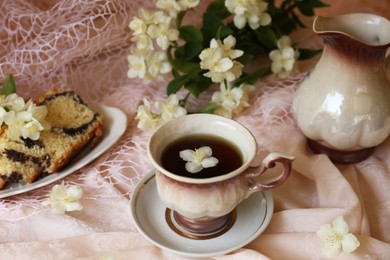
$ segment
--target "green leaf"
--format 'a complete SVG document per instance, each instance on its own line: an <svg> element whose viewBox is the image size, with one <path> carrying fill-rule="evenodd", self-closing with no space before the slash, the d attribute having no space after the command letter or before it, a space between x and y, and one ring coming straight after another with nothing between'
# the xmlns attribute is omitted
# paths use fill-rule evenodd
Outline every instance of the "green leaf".
<svg viewBox="0 0 390 260"><path fill-rule="evenodd" d="M223 19L231 15L231 14L228 10L225 5L225 0L214 0L216 1L212 1L208 6L206 10L206 12L214 15L222 19Z"/></svg>
<svg viewBox="0 0 390 260"><path fill-rule="evenodd" d="M179 28L180 35L179 37L185 41L188 42L193 42L202 43L203 41L203 36L200 30L194 26L190 25L186 25Z"/></svg>
<svg viewBox="0 0 390 260"><path fill-rule="evenodd" d="M218 104L214 103L215 102L211 102L209 103L198 112L203 113L208 113L212 114L215 110L217 107L218 109Z"/></svg>
<svg viewBox="0 0 390 260"><path fill-rule="evenodd" d="M185 60L187 57L187 59L194 55L196 55L196 50L191 49L193 47L187 47L190 50L186 50L186 45L175 49L175 57L173 57L171 53L172 49L172 48L168 49L167 54L168 60L172 67L173 72L176 73L181 72L182 74L193 73L194 71L197 73L201 70L200 68L200 64L198 61L194 62L193 61ZM177 77L177 74L173 75ZM190 53L193 52L195 53Z"/></svg>
<svg viewBox="0 0 390 260"><path fill-rule="evenodd" d="M317 55L321 53L322 51L322 49L312 50L308 49L304 49L300 48L298 50L300 55L299 56L299 60L304 60L312 58Z"/></svg>
<svg viewBox="0 0 390 260"><path fill-rule="evenodd" d="M4 79L2 87L1 94L6 96L11 94L16 93L16 87L14 79L12 74L10 74Z"/></svg>
<svg viewBox="0 0 390 260"><path fill-rule="evenodd" d="M191 62L180 62L179 65L180 63L178 70L182 72L183 73L190 73L194 74L195 73L199 73L201 71L199 63Z"/></svg>
<svg viewBox="0 0 390 260"><path fill-rule="evenodd" d="M276 44L277 40L277 38L275 34L271 28L269 27L261 27L255 31L255 34L257 38L260 43L266 50L268 52L272 50L277 48Z"/></svg>
<svg viewBox="0 0 390 260"><path fill-rule="evenodd" d="M254 55L249 54L245 54L245 52L242 56L236 59L238 61L242 64L244 65L249 64L252 60L253 62L254 56Z"/></svg>
<svg viewBox="0 0 390 260"><path fill-rule="evenodd" d="M233 29L232 31L228 26L223 25L221 26L220 27L218 31L219 31L219 37L217 38L223 39L232 34L233 33Z"/></svg>
<svg viewBox="0 0 390 260"><path fill-rule="evenodd" d="M177 14L176 21L176 28L180 28L181 26L182 21L186 13L186 11L181 11Z"/></svg>
<svg viewBox="0 0 390 260"><path fill-rule="evenodd" d="M287 14L281 13L275 13L275 16L274 14L273 19L272 26L277 34L278 38L282 36L283 35L288 35L292 33L293 31L297 29L297 25L294 20L294 19L287 16ZM290 15L293 16L295 15Z"/></svg>
<svg viewBox="0 0 390 260"><path fill-rule="evenodd" d="M190 61L193 59L198 57L203 48L202 43L188 42L184 45L184 49L183 58L185 61Z"/></svg>
<svg viewBox="0 0 390 260"><path fill-rule="evenodd" d="M176 61L174 60L183 60L185 49L184 51L184 46L180 46L174 49L174 54L171 59L170 62L173 63Z"/></svg>
<svg viewBox="0 0 390 260"><path fill-rule="evenodd" d="M320 8L330 6L318 0L303 0L301 1L296 1L296 5L297 7L303 15L310 16L311 16L315 15L314 10L316 8Z"/></svg>
<svg viewBox="0 0 390 260"><path fill-rule="evenodd" d="M258 79L259 79L271 73L271 71L269 67L265 67L267 68L262 68L258 70L253 73L249 74L247 74L243 76L235 82L235 85L238 86L243 83L249 84L252 85L256 83Z"/></svg>
<svg viewBox="0 0 390 260"><path fill-rule="evenodd" d="M215 15L206 12L203 16L203 22L202 29L201 29L204 39L204 46L208 46L211 40L211 39L216 38L218 34L221 39L233 33L233 32L228 26L224 25L223 21L218 17Z"/></svg>
<svg viewBox="0 0 390 260"><path fill-rule="evenodd" d="M182 75L175 78L171 81L170 82L167 87L167 95L173 94L180 90L180 89L189 79L189 75L185 74L187 75Z"/></svg>
<svg viewBox="0 0 390 260"><path fill-rule="evenodd" d="M208 89L212 82L210 79L200 75L197 75L197 77L194 77L193 80L189 81L185 84L185 87L191 94L192 95L197 98L199 97L199 94Z"/></svg>
<svg viewBox="0 0 390 260"><path fill-rule="evenodd" d="M240 39L236 42L235 49L246 51L245 52L245 54L249 53L254 54L252 53L257 53L259 50L259 46L258 42L255 41L257 40L249 39L250 40L244 39Z"/></svg>

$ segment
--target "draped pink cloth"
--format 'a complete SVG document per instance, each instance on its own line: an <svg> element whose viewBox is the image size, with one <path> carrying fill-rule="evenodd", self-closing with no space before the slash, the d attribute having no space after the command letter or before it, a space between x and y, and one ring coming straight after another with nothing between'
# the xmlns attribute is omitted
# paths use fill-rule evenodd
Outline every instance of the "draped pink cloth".
<svg viewBox="0 0 390 260"><path fill-rule="evenodd" d="M146 85L141 80L127 79L127 60L130 44L130 32L127 25L139 7L152 5L149 1L133 0L124 1L60 0L1 0L0 5L0 80L11 72L16 78L18 93L26 98L35 97L55 85L74 89L88 103L102 103L120 108L126 113L128 121L126 132L116 144L96 160L64 179L65 185L76 184L82 187L84 194L82 200L83 210L59 215L54 214L40 203L48 196L52 187L60 181L32 191L0 200L0 259L98 259L103 256L109 259L185 259L156 247L146 240L137 230L131 216L130 205L133 190L142 177L153 169L146 155L146 143L151 133L137 129L135 117L137 107L145 97L153 101L165 98L167 80ZM338 259L390 259L390 138L381 144L367 160L353 165L335 165L324 155L314 155L307 146L305 138L298 129L291 111L291 102L298 83L315 63L315 59L301 64L301 73L285 80L269 77L258 82L250 98L251 106L235 119L249 128L257 139L261 153L265 155L270 151L279 151L295 155L292 175L286 183L272 192L275 205L274 215L265 232L248 245L227 255L211 258L222 259L323 259L323 244L315 234L322 224L329 223L342 214L350 229L360 240L361 245L353 254L341 253ZM327 0L331 7L318 10L320 14L333 15L348 12L371 12L390 18L390 4L386 1L356 0L335 1ZM308 28L294 34L294 41L305 47L321 47L321 41L311 31L312 18L304 20ZM195 108L206 101L211 93L205 93L198 101L190 100L190 107Z"/></svg>

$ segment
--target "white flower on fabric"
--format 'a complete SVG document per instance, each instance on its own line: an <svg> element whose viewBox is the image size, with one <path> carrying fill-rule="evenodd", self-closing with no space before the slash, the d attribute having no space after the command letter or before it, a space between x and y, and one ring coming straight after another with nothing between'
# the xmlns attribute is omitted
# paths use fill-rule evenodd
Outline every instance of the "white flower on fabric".
<svg viewBox="0 0 390 260"><path fill-rule="evenodd" d="M83 194L82 190L79 186L75 185L70 186L66 188L63 183L53 187L50 193L50 198L42 202L42 205L46 206L50 205L53 212L57 214L63 214L67 211L77 211L82 210L83 207L79 201Z"/></svg>
<svg viewBox="0 0 390 260"><path fill-rule="evenodd" d="M133 18L129 24L129 27L132 31L133 35L139 35L144 34L146 33L147 25L144 21L137 17L133 17Z"/></svg>
<svg viewBox="0 0 390 260"><path fill-rule="evenodd" d="M200 1L201 0L180 0L178 3L183 11L186 10L193 8L199 5Z"/></svg>
<svg viewBox="0 0 390 260"><path fill-rule="evenodd" d="M144 78L145 76L146 70L145 59L143 56L135 55L128 55L127 60L128 58L129 65L129 69L127 73L128 78Z"/></svg>
<svg viewBox="0 0 390 260"><path fill-rule="evenodd" d="M271 51L269 54L269 56L272 61L271 68L272 72L280 78L286 78L290 75L297 70L297 65L296 61L299 56L299 52L290 46L291 42L288 36L282 36L277 43L279 49Z"/></svg>
<svg viewBox="0 0 390 260"><path fill-rule="evenodd" d="M139 34L141 35L136 35L131 38L132 41L136 43L136 47L139 49L154 50L154 47L152 39L149 35L145 34Z"/></svg>
<svg viewBox="0 0 390 260"><path fill-rule="evenodd" d="M221 82L225 80L229 81L233 81L242 75L242 71L243 65L239 62L233 60L243 55L243 51L239 50L234 50L233 48L236 42L236 40L233 36L229 36L223 40L223 44L220 40L212 39L210 42L210 48L206 48L200 53L199 57L201 60L200 65L201 69L210 70L204 74L206 77L210 77L212 81L217 83Z"/></svg>
<svg viewBox="0 0 390 260"><path fill-rule="evenodd" d="M156 5L156 7L164 11L169 14L170 17L176 17L178 12L182 9L181 8L179 4L178 4L176 0L157 0Z"/></svg>
<svg viewBox="0 0 390 260"><path fill-rule="evenodd" d="M179 32L177 29L171 28L169 24L161 23L159 24L154 24L149 26L147 31L150 36L155 39L158 46L163 50L167 50L169 46L172 42L177 40L179 36Z"/></svg>
<svg viewBox="0 0 390 260"><path fill-rule="evenodd" d="M171 69L172 69L170 64L167 60L166 52L160 51L156 52L153 52L149 54L146 58L145 62L146 62L147 73L146 78L149 80L159 79L160 74L165 74L171 71Z"/></svg>
<svg viewBox="0 0 390 260"><path fill-rule="evenodd" d="M168 25L171 24L172 18L163 11L158 11L154 12L152 17L153 20L151 24L164 24Z"/></svg>
<svg viewBox="0 0 390 260"><path fill-rule="evenodd" d="M161 113L161 119L165 122L170 120L171 119L179 117L187 114L187 112L185 108L181 106L180 105L179 99L176 94L171 94L166 101L160 101L156 102L156 107Z"/></svg>
<svg viewBox="0 0 390 260"><path fill-rule="evenodd" d="M155 13L143 8L140 8L138 12L138 14L141 20L144 21L146 25L149 25L153 23L155 19Z"/></svg>
<svg viewBox="0 0 390 260"><path fill-rule="evenodd" d="M4 121L8 126L8 135L11 139L16 140L22 137L26 139L38 140L40 136L40 132L44 130L49 130L51 127L49 123L45 119L48 112L47 108L44 106L36 106L30 99L26 104L24 110L16 111L12 110L7 113L4 117Z"/></svg>
<svg viewBox="0 0 390 260"><path fill-rule="evenodd" d="M161 100L156 102L155 105L156 113L153 112L150 104L148 100L146 99L143 100L143 105L140 105L137 109L137 113L136 118L138 121L137 127L143 130L153 130L155 129L164 122L168 121L174 118L182 116L187 114L186 109L180 105L180 100L175 94L171 94L166 100Z"/></svg>
<svg viewBox="0 0 390 260"><path fill-rule="evenodd" d="M132 31L133 35L138 35L145 34L148 26L153 23L154 18L154 14L143 8L140 8L138 12L138 17L136 16L133 17L129 24L129 27Z"/></svg>
<svg viewBox="0 0 390 260"><path fill-rule="evenodd" d="M242 84L238 87L233 87L229 82L226 87L222 82L220 86L220 91L216 92L212 95L212 101L219 106L214 110L214 114L220 115L232 119L233 115L237 115L242 112L244 108L249 106L248 99L249 101L249 93L254 87L251 85L246 84Z"/></svg>
<svg viewBox="0 0 390 260"><path fill-rule="evenodd" d="M291 41L290 37L285 35L283 36L277 41L277 45L279 49L282 49L291 47L292 42Z"/></svg>
<svg viewBox="0 0 390 260"><path fill-rule="evenodd" d="M150 103L147 99L143 99L143 105L138 106L136 118L138 121L137 127L140 129L145 130L153 130L157 128L162 122L160 116L152 112Z"/></svg>
<svg viewBox="0 0 390 260"><path fill-rule="evenodd" d="M350 253L357 249L359 247L360 243L356 237L353 234L349 233L349 228L347 224L341 215L334 220L332 224L326 224L321 226L317 232L319 238L326 243L324 250L326 257L331 258L335 257L342 251Z"/></svg>
<svg viewBox="0 0 390 260"><path fill-rule="evenodd" d="M266 12L268 7L268 3L267 3L262 0L226 0L225 3L226 8L228 9L230 13L234 14L233 20L236 27L240 29L244 28L247 22L252 29L257 29L260 25L265 26L271 23L271 16Z"/></svg>
<svg viewBox="0 0 390 260"><path fill-rule="evenodd" d="M243 55L245 53L241 50L237 50L233 49L236 43L236 39L234 36L230 35L223 40L223 45L221 41L214 40L214 42L212 39L210 46L212 48L220 48L222 49L224 53L222 54L226 57L228 57L231 59L235 59Z"/></svg>
<svg viewBox="0 0 390 260"><path fill-rule="evenodd" d="M171 22L172 18L168 16L163 12L162 11L158 11L153 14L153 23L149 25L146 31L148 35L152 38L157 40L156 41L157 45L163 50L167 50L169 46L172 42L177 40L179 36L179 31L176 29L171 27Z"/></svg>
<svg viewBox="0 0 390 260"><path fill-rule="evenodd" d="M127 74L128 78L142 78L147 83L156 80L161 80L163 79L161 75L171 71L171 66L167 59L165 51L168 48L172 41L176 41L179 35L179 31L170 27L171 17L167 16L163 11L159 11L151 13L147 10L141 8L139 12L139 17L133 18L132 22L130 22L129 26L133 31L133 36L131 39L135 44L131 47L130 54L127 58L129 67ZM156 40L156 43L163 51L154 51L155 45L153 40ZM161 1L162 4L165 1Z"/></svg>
<svg viewBox="0 0 390 260"><path fill-rule="evenodd" d="M138 13L139 17L134 17L129 24L129 27L132 31L132 35L134 36L130 39L137 44L135 46L139 49L145 49L152 50L154 49L153 42L151 38L147 33L147 29L151 24L155 23L156 17L156 13L152 13L145 9L141 8Z"/></svg>
<svg viewBox="0 0 390 260"><path fill-rule="evenodd" d="M129 68L127 74L128 78L143 78L146 82L154 80L161 80L163 79L161 75L168 73L172 70L170 63L168 62L166 52L162 51L152 51L145 49L139 49L135 47L131 47L131 54L127 56L128 64Z"/></svg>
<svg viewBox="0 0 390 260"><path fill-rule="evenodd" d="M204 168L208 168L216 166L218 163L218 159L214 157L212 157L212 150L209 146L205 146L195 150L187 149L179 152L179 157L188 162L185 165L186 170L191 173L196 173L200 171Z"/></svg>

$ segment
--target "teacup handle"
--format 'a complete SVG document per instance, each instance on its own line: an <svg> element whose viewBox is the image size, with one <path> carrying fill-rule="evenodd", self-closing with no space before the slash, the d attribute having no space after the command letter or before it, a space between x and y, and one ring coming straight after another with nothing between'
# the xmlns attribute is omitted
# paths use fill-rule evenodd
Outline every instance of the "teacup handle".
<svg viewBox="0 0 390 260"><path fill-rule="evenodd" d="M266 190L274 188L279 186L285 182L290 175L292 168L292 163L295 157L285 154L276 152L272 152L265 157L260 166L250 168L255 168L254 172L249 173L245 176L248 178L256 177L266 172L267 170L276 166L276 163L281 163L283 166L283 170L281 174L277 177L271 180L266 183L262 183L259 181L254 181L250 185L249 192L254 192Z"/></svg>

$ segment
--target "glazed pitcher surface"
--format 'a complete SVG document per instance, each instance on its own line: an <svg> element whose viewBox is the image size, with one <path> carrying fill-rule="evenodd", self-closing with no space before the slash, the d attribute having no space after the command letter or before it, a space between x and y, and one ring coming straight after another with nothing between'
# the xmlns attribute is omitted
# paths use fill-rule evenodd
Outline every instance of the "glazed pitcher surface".
<svg viewBox="0 0 390 260"><path fill-rule="evenodd" d="M325 152L334 160L338 162L355 162L366 158L372 152L373 148L383 142L390 135L390 88L385 66L386 52L390 45L390 21L380 16L360 13L328 17L317 17L313 25L314 32L324 40L324 48L321 58L313 70L307 75L298 88L293 103L293 108L299 128L309 140L312 148L317 152ZM337 158L332 157L332 153L337 154Z"/></svg>

